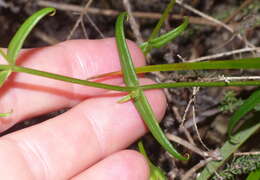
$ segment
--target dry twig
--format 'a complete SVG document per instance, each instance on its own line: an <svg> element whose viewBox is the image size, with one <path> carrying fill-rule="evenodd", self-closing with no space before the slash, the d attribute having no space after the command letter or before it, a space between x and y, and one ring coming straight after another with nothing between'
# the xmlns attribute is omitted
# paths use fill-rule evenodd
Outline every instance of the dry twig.
<svg viewBox="0 0 260 180"><path fill-rule="evenodd" d="M260 151L255 151L257 152L240 152L234 153L234 156L239 156L252 155L260 155Z"/></svg>
<svg viewBox="0 0 260 180"><path fill-rule="evenodd" d="M180 144L188 149L189 149L193 152L205 158L205 157L209 157L210 155L209 153L201 150L197 147L194 145L193 145L187 141L172 134L167 133L166 135L168 139L169 138L172 141L177 143Z"/></svg>
<svg viewBox="0 0 260 180"><path fill-rule="evenodd" d="M192 7L187 4L183 3L183 0L176 0L177 5L178 4L184 8L204 18L210 21L223 27L234 35L235 35L241 40L244 42L245 42L246 46L253 48L255 48L255 46L242 37L240 33L236 33L234 29L226 24L206 14Z"/></svg>
<svg viewBox="0 0 260 180"><path fill-rule="evenodd" d="M181 179L183 180L187 180L191 179L191 176L197 171L209 163L212 159L213 158L208 158L204 160L201 160L200 162L194 166L188 171L183 175Z"/></svg>
<svg viewBox="0 0 260 180"><path fill-rule="evenodd" d="M59 43L59 40L55 39L55 38L50 36L46 33L38 29L39 30L37 30L34 32L35 36L39 38L43 41L51 45L53 45Z"/></svg>
<svg viewBox="0 0 260 180"><path fill-rule="evenodd" d="M71 38L73 35L75 31L81 22L85 36L87 36L86 33L86 31L84 25L82 21L84 16L87 12L88 8L91 4L93 1L94 0L89 0L86 4L85 6L82 10L80 14L80 16L77 20L75 24L67 37L67 40L71 39Z"/></svg>
<svg viewBox="0 0 260 180"><path fill-rule="evenodd" d="M256 51L260 51L260 47L253 47L255 48L245 47L247 48L238 49L226 52L215 54L207 56L201 57L195 59L187 60L190 62L196 62L200 61L211 60L224 57L233 55L242 53Z"/></svg>
<svg viewBox="0 0 260 180"><path fill-rule="evenodd" d="M128 14L129 15L130 25L136 38L138 44L142 44L144 41L140 32L140 27L136 20L135 19L132 11L131 4L130 5L129 0L123 0L123 3Z"/></svg>
<svg viewBox="0 0 260 180"><path fill-rule="evenodd" d="M241 6L232 13L231 14L231 15L224 20L224 24L225 22L226 24L230 22L230 20L231 22L233 18L243 9L250 5L254 0L246 0L240 5Z"/></svg>
<svg viewBox="0 0 260 180"><path fill-rule="evenodd" d="M55 8L59 10L67 11L82 12L82 9L84 9L80 6L63 3L58 3L50 1L41 0L37 1L37 2L39 6L48 7L50 6ZM88 8L87 9L89 14L97 14L107 16L117 16L120 12L115 10L109 9L101 9L90 7ZM161 14L160 13L142 12L132 12L133 16L139 18L155 19L159 19L161 18ZM203 18L198 17L188 16L189 20L190 23L195 24L213 26L219 26L219 25ZM185 16L181 15L173 15L168 18L170 19L179 20L183 20Z"/></svg>
<svg viewBox="0 0 260 180"><path fill-rule="evenodd" d="M209 149L202 140L202 139L199 132L197 125L195 111L196 99L196 95L198 92L200 88L199 87L195 87L193 88L193 92L192 96L193 94L192 103L193 101L192 105L193 103L192 108L192 112L193 122L194 128L200 142L204 148L208 151L210 151Z"/></svg>

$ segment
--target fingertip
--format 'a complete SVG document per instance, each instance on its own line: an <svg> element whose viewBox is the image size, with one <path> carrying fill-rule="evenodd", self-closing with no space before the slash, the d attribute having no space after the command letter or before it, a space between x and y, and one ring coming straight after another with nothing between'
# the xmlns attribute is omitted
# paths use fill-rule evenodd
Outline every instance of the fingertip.
<svg viewBox="0 0 260 180"><path fill-rule="evenodd" d="M131 150L124 150L111 155L108 157L102 160L93 166L86 170L77 176L72 179L77 180L86 179L107 180L121 179L128 180L144 180L148 179L149 175L149 167L145 158L139 153L135 151Z"/></svg>

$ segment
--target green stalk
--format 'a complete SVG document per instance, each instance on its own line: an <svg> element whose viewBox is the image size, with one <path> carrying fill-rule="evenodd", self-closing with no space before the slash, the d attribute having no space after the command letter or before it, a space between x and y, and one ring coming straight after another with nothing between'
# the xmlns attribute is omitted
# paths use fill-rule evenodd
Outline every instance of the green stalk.
<svg viewBox="0 0 260 180"><path fill-rule="evenodd" d="M62 80L60 81L68 82L81 85L104 89L120 91L127 92L131 91L135 89L134 87L129 87L117 86L106 84L88 81L70 77L57 74L43 71L27 68L19 66L11 65L0 65L0 70L10 70L13 72L20 72L29 74L36 75L43 77L49 78L57 80Z"/></svg>
<svg viewBox="0 0 260 180"><path fill-rule="evenodd" d="M8 70L12 69L13 72L18 72L36 75L48 78L59 80L76 84L98 88L104 88L104 89L120 91L124 92L128 92L132 91L136 89L136 87L129 87L117 86L106 84L88 81L70 77L57 74L28 68L18 66L6 65L0 65L0 70ZM252 81L238 81L222 82L224 81L216 82L179 82L167 83L151 84L140 86L139 88L143 90L155 89L164 88L175 88L196 87L212 87L233 86L260 86L260 81L256 80Z"/></svg>
<svg viewBox="0 0 260 180"><path fill-rule="evenodd" d="M124 34L124 19L126 15L126 13L121 13L117 19L116 26L116 40L119 53L120 57L121 66L123 74L123 77L126 85L131 87L135 87L135 89L130 95L131 98L133 98L134 105L145 122L152 135L154 136L157 141L161 144L163 148L176 158L182 160L187 160L188 158L183 156L174 149L172 145L164 134L159 125L155 117L155 115L145 95L144 94L143 90L138 87L139 85L138 79L135 70L126 42Z"/></svg>
<svg viewBox="0 0 260 180"><path fill-rule="evenodd" d="M194 87L214 87L231 86L260 86L260 82L259 80L256 80L252 81L231 81L227 82L223 81L209 82L179 82L165 83L151 84L140 86L141 89L146 90L152 89L167 88L177 88Z"/></svg>

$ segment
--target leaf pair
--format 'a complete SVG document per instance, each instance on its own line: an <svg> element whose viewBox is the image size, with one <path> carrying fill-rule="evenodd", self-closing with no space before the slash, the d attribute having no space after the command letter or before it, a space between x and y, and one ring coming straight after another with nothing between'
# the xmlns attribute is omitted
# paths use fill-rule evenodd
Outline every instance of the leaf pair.
<svg viewBox="0 0 260 180"><path fill-rule="evenodd" d="M7 54L0 49L0 53L8 63L10 65L1 65L0 80L0 85L1 87L10 75L12 71L21 72L47 77L64 81L90 86L121 91L132 91L127 99L132 98L135 100L135 104L139 109L141 116L148 116L145 120L153 123L148 124L149 128L156 131L160 128L154 117L150 119L154 115L144 95L143 90L147 89L169 87L212 86L224 86L223 82L216 82L214 85L213 82L198 82L194 84L177 83L171 84L160 84L140 86L135 72L140 73L156 71L186 70L205 69L237 69L242 68L259 69L260 67L259 58L253 58L249 59L209 62L187 63L148 66L137 68L134 67L131 61L131 57L126 46L123 28L123 21L126 14L120 15L116 29L117 42L122 62L122 67L124 74L124 78L128 87L120 87L76 79L46 72L39 71L21 67L15 66L16 59L26 38L37 23L45 16L49 14L53 15L55 12L55 8L45 8L31 15L19 29L9 44ZM187 27L188 21L187 19L178 27L174 30L159 37L156 37L163 22L169 14L169 12L175 1L172 0L169 4L151 36L148 41L141 45L141 48L146 54L153 48L161 47L176 37ZM231 118L229 128L229 136L233 128L240 118L246 113L251 110L254 105L258 103L259 93L255 93L245 103L237 113ZM169 142L165 141L163 132L151 132L161 141L160 143L172 154L176 153ZM258 81L248 82L248 85L259 85ZM230 85L243 85L242 82L236 83L230 82ZM5 113L0 115L5 116L10 113ZM181 157L178 153L177 157Z"/></svg>
<svg viewBox="0 0 260 180"><path fill-rule="evenodd" d="M164 133L159 126L154 113L145 95L144 94L143 90L139 87L139 83L132 60L131 56L126 43L124 32L124 20L127 14L123 13L118 16L116 24L116 40L119 53L120 57L121 67L125 84L130 87L135 87L135 90L131 93L134 93L133 100L134 105L145 122L147 126L151 133L155 138L162 146L165 149L173 156L178 159L182 160L186 160L189 158L183 156L174 149L172 145L167 138Z"/></svg>
<svg viewBox="0 0 260 180"><path fill-rule="evenodd" d="M139 84L137 76L136 76L134 67L131 60L131 57L126 44L123 29L123 24L124 18L126 14L120 15L117 22L116 31L116 37L120 55L121 59L122 67L125 75L124 79L126 83L129 87L111 87L113 86L93 82L85 81L80 80L59 75L16 66L15 65L16 60L24 42L27 37L36 24L45 16L49 14L53 15L55 12L55 8L45 8L38 11L28 18L22 25L14 36L9 44L7 54L6 54L0 49L0 53L8 63L8 65L1 65L2 69L0 73L0 86L5 82L12 72L23 72L27 73L51 78L80 84L94 86L102 88L112 89L122 91L129 91L132 89L131 93L133 98L134 98L134 102L140 113L147 123L148 126L152 133L155 137L163 146L168 151L174 156L179 159L184 160L188 158L182 156L175 150L167 139L156 121L155 116L146 98L142 89L138 88ZM143 45L147 49L155 47L159 47L170 41L170 38L167 39L167 37L171 37L171 39L178 34L172 32L165 36L153 39ZM7 116L9 113L4 113L0 116ZM187 19L184 25L187 26ZM160 42L164 39L163 43Z"/></svg>

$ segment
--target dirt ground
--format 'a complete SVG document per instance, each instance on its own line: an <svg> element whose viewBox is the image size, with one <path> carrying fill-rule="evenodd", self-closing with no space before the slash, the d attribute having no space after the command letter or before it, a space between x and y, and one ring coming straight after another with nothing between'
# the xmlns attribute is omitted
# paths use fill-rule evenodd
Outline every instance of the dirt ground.
<svg viewBox="0 0 260 180"><path fill-rule="evenodd" d="M148 64L155 64L176 63L186 61L198 61L206 56L206 60L219 59L235 59L249 57L259 57L260 37L260 2L256 0L185 0L184 2L200 12L214 18L212 19L200 16L193 11L177 3L173 9L171 15L160 32L165 33L181 24L184 16L190 17L190 24L185 33L163 48L154 50L147 61ZM37 10L50 5L57 6L57 12L55 16L45 18L35 29L26 41L25 46L27 48L46 46L70 39L97 39L114 36L114 25L117 13L125 10L127 5L123 4L123 0L93 0L79 27L73 32L73 27L80 16L81 10L86 5L86 1L81 0L54 0L50 1L30 0L0 0L0 47L6 47L16 30L27 17ZM207 147L211 150L221 147L226 138L227 121L232 113L239 105L239 100L246 99L255 88L251 87L233 87L215 88L201 88L196 92L195 88L165 89L168 101L168 109L161 126L166 133L176 135L187 140L187 136L180 127L180 123L185 119L184 125L188 130L196 146L203 150L206 150L201 144L194 127L193 119L196 120L200 136ZM143 138L148 152L153 162L165 171L170 179L179 179L203 158L195 153L184 148L180 145L176 145L179 150L191 154L191 159L186 163L172 160L166 152L148 134ZM128 0L139 28L142 40L147 39L169 0ZM155 73L148 75L158 82L187 81L193 81L208 77L252 75L260 75L260 71L244 70L224 71L202 71ZM61 112L55 112L22 123L12 128L6 133L38 123ZM248 141L241 151L259 150L260 145L253 145L260 137L259 133ZM130 40L138 41L129 24L127 26L126 35ZM231 92L234 103L229 104L223 100L226 94ZM218 57L207 58L208 55L218 55ZM225 24L217 24L214 19ZM258 52L253 48L258 47ZM186 107L191 104L190 108Z"/></svg>

